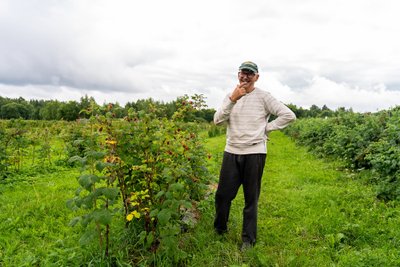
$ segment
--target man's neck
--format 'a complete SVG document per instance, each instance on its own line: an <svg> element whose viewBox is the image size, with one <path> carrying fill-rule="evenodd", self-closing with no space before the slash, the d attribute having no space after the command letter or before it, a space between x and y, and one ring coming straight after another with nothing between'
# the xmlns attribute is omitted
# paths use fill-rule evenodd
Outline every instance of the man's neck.
<svg viewBox="0 0 400 267"><path fill-rule="evenodd" d="M252 87L246 89L247 94L248 93L251 93L255 88L254 84Z"/></svg>

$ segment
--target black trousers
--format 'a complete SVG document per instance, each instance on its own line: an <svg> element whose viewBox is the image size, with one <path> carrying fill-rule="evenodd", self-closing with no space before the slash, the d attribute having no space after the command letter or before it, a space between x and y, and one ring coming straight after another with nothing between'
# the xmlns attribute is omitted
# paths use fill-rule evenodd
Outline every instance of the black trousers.
<svg viewBox="0 0 400 267"><path fill-rule="evenodd" d="M243 212L242 242L249 242L253 244L256 242L257 226L257 209L261 186L261 180L266 158L266 154L258 154L238 155L224 152L218 187L215 198L216 216L215 215L214 227L218 233L226 232L230 209L232 200L236 197L239 187L243 184L243 189L245 201Z"/></svg>

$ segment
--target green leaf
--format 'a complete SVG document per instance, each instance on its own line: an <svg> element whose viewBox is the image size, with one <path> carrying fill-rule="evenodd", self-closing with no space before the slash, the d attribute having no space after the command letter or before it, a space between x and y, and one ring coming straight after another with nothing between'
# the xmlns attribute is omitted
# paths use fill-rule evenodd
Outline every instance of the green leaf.
<svg viewBox="0 0 400 267"><path fill-rule="evenodd" d="M91 243L96 237L97 236L97 232L93 229L87 229L86 231L81 237L79 241L80 245L87 245Z"/></svg>
<svg viewBox="0 0 400 267"><path fill-rule="evenodd" d="M171 211L168 209L164 209L160 211L157 215L158 221L160 224L161 225L166 225L170 219L171 217Z"/></svg>
<svg viewBox="0 0 400 267"><path fill-rule="evenodd" d="M93 175L88 174L84 174L80 176L78 181L81 186L90 191L90 189L93 183L91 177Z"/></svg>
<svg viewBox="0 0 400 267"><path fill-rule="evenodd" d="M159 191L155 197L157 199L158 199L165 194L165 191L161 190L162 191Z"/></svg>
<svg viewBox="0 0 400 267"><path fill-rule="evenodd" d="M185 200L181 200L180 202L180 206L181 205L186 208L188 209L192 208L192 203L189 201Z"/></svg>
<svg viewBox="0 0 400 267"><path fill-rule="evenodd" d="M183 185L180 183L173 183L175 184L171 184L169 187L169 190L172 191L178 191L176 192L181 191L184 189L184 185Z"/></svg>
<svg viewBox="0 0 400 267"><path fill-rule="evenodd" d="M156 216L157 216L157 215L159 212L159 210L157 209L153 210L150 212L150 217L152 218Z"/></svg>
<svg viewBox="0 0 400 267"><path fill-rule="evenodd" d="M83 189L84 188L80 187L76 189L75 194L77 196L79 196Z"/></svg>
<svg viewBox="0 0 400 267"><path fill-rule="evenodd" d="M104 162L98 161L97 161L95 165L96 170L100 172L101 172L105 169L103 168L106 168L108 164Z"/></svg>
<svg viewBox="0 0 400 267"><path fill-rule="evenodd" d="M92 214L86 214L81 217L81 222L82 226L86 228L90 223L93 219Z"/></svg>
<svg viewBox="0 0 400 267"><path fill-rule="evenodd" d="M93 213L93 219L97 222L104 225L110 224L112 220L112 213L107 209L103 209L99 210L95 210Z"/></svg>
<svg viewBox="0 0 400 267"><path fill-rule="evenodd" d="M102 193L106 198L110 200L114 200L118 195L119 194L119 190L116 188L102 188Z"/></svg>
<svg viewBox="0 0 400 267"><path fill-rule="evenodd" d="M172 200L168 199L164 201L162 205L162 207L168 208L168 207L172 206L173 202Z"/></svg>
<svg viewBox="0 0 400 267"><path fill-rule="evenodd" d="M146 114L147 113L143 110L140 110L138 113L139 118L143 118Z"/></svg>
<svg viewBox="0 0 400 267"><path fill-rule="evenodd" d="M147 235L147 232L146 231L142 231L138 236L139 238L139 242L142 243L143 243Z"/></svg>
<svg viewBox="0 0 400 267"><path fill-rule="evenodd" d="M80 222L82 218L80 217L82 216L79 216L74 218L70 221L69 226L73 227L74 226L79 222Z"/></svg>
<svg viewBox="0 0 400 267"><path fill-rule="evenodd" d="M77 206L87 209L89 209L93 208L94 204L94 200L97 198L96 193L96 191L95 191L93 192L92 192L86 196L82 198L78 201L77 202Z"/></svg>
<svg viewBox="0 0 400 267"><path fill-rule="evenodd" d="M76 208L75 199L70 199L66 201L66 205L68 209L74 210L75 206Z"/></svg>
<svg viewBox="0 0 400 267"><path fill-rule="evenodd" d="M88 174L84 174L80 176L78 180L79 184L86 189L86 190L91 191L91 189L92 185L100 181L100 177L96 176L97 175Z"/></svg>
<svg viewBox="0 0 400 267"><path fill-rule="evenodd" d="M146 243L146 247L150 247L152 244L154 240L154 234L153 232L149 232L147 236Z"/></svg>
<svg viewBox="0 0 400 267"><path fill-rule="evenodd" d="M98 160L103 159L105 155L105 153L103 152L91 150L89 152L88 150L85 154L87 157Z"/></svg>
<svg viewBox="0 0 400 267"><path fill-rule="evenodd" d="M84 141L83 139L78 139L74 141L73 144L75 146L77 146L85 142Z"/></svg>
<svg viewBox="0 0 400 267"><path fill-rule="evenodd" d="M68 161L68 163L72 163L79 162L80 164L84 164L85 160L86 159L79 156L75 156L71 157Z"/></svg>

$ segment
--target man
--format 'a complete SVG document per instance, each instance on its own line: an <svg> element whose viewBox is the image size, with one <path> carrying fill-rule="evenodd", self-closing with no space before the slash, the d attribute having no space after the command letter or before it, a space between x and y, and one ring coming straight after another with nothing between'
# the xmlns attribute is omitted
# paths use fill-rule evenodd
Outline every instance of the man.
<svg viewBox="0 0 400 267"><path fill-rule="evenodd" d="M256 241L257 223L257 209L263 171L267 152L266 142L268 133L274 130L284 129L291 121L296 119L295 114L287 107L266 92L254 86L259 77L258 68L256 64L250 61L246 61L240 65L238 75L239 83L233 91L226 96L221 107L214 115L214 123L218 125L227 122L227 134L226 143L217 192L215 198L216 213L214 227L218 235L227 232L227 224L232 200L236 197L239 187L243 185L245 204L243 211L242 250L254 245ZM268 122L270 115L276 115L276 120Z"/></svg>

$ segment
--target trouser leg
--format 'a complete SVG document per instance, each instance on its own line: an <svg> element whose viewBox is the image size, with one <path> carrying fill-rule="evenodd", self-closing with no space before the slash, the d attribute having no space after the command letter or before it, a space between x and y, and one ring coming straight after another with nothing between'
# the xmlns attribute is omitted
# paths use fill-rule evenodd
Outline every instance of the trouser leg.
<svg viewBox="0 0 400 267"><path fill-rule="evenodd" d="M261 185L261 180L265 163L266 158L266 154L252 154L250 155L246 155L245 160L243 167L243 189L245 200L245 205L243 211L243 217L242 240L244 242L249 242L253 244L256 242L257 228L257 215L258 201L260 193Z"/></svg>
<svg viewBox="0 0 400 267"><path fill-rule="evenodd" d="M229 218L229 214L232 201L235 197L241 184L239 169L237 165L236 159L236 155L225 152L224 151L224 155L220 173L219 181L217 191L215 197L215 203L216 213L214 223L214 227L216 231L221 233L227 231L227 223Z"/></svg>

